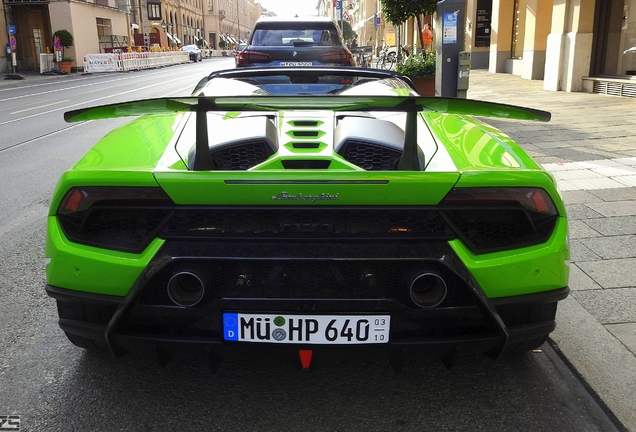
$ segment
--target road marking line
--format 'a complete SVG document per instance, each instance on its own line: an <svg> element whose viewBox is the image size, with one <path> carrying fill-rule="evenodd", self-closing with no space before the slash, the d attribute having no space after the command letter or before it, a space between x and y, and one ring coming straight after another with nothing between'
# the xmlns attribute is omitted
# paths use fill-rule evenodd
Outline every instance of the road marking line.
<svg viewBox="0 0 636 432"><path fill-rule="evenodd" d="M36 107L29 108L18 111L13 112L9 113L10 115L23 113L24 112L37 109L46 107L62 103L70 102L72 100L62 100L64 101L59 101L44 105L40 105Z"/></svg>

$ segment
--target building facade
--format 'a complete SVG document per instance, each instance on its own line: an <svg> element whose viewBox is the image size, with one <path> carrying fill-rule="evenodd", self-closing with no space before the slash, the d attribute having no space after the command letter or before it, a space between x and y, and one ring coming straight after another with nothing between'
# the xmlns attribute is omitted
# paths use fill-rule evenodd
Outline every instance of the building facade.
<svg viewBox="0 0 636 432"><path fill-rule="evenodd" d="M253 0L3 0L0 18L0 28L8 30L0 33L0 44L5 47L5 61L0 61L0 73L12 72L13 68L10 43L13 39L16 43L16 71L40 70L40 54L54 51L53 32L64 29L74 36L74 46L64 49L64 57L74 58L73 67L82 67L84 55L122 49L178 49L181 45L194 44L203 45L211 49L219 49L221 40L227 41L224 45L228 49L248 37L255 22L261 15L263 8Z"/></svg>

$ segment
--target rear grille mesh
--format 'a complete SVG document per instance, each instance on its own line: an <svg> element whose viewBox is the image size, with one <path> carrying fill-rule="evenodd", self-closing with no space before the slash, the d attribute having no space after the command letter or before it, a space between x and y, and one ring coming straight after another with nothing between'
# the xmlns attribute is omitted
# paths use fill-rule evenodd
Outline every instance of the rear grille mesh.
<svg viewBox="0 0 636 432"><path fill-rule="evenodd" d="M402 152L387 147L359 141L347 141L340 152L343 157L349 162L366 170L375 170L386 171L395 170L399 162Z"/></svg>
<svg viewBox="0 0 636 432"><path fill-rule="evenodd" d="M249 208L227 209L181 209L177 210L160 234L163 238L208 237L297 237L306 238L310 236L325 238L352 236L356 238L402 237L409 238L451 238L455 236L436 210L408 209L370 209L285 208L267 209Z"/></svg>
<svg viewBox="0 0 636 432"><path fill-rule="evenodd" d="M265 161L273 152L269 144L264 141L253 141L255 142L242 143L238 145L226 147L211 152L211 156L216 166L217 170L235 171L236 170L247 170Z"/></svg>

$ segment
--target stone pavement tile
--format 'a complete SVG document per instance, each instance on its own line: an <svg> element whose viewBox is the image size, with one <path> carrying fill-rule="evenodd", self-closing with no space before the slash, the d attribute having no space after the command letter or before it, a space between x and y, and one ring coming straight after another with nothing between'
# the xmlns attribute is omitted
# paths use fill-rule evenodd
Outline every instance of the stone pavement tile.
<svg viewBox="0 0 636 432"><path fill-rule="evenodd" d="M589 204L578 204L566 205L566 210L569 220L584 219L598 218L602 216L602 214L598 213L589 207L595 203L591 203Z"/></svg>
<svg viewBox="0 0 636 432"><path fill-rule="evenodd" d="M584 223L589 227L601 234L607 236L636 234L636 216L620 216L616 217L610 217L594 219L586 219Z"/></svg>
<svg viewBox="0 0 636 432"><path fill-rule="evenodd" d="M569 161L583 161L599 159L603 157L607 158L611 158L617 155L614 153L598 150L592 147L569 146L569 147L546 149L546 151L549 155L560 157Z"/></svg>
<svg viewBox="0 0 636 432"><path fill-rule="evenodd" d="M577 265L592 279L603 288L613 288L636 287L636 258L626 258L624 259L600 260L591 260L583 262L577 262Z"/></svg>
<svg viewBox="0 0 636 432"><path fill-rule="evenodd" d="M626 288L599 290L592 290L571 292L577 301L603 324L636 323L636 287L632 288Z"/></svg>
<svg viewBox="0 0 636 432"><path fill-rule="evenodd" d="M580 190L606 189L609 188L621 188L626 186L622 183L609 178L599 177L594 178L558 180L558 185L561 191Z"/></svg>
<svg viewBox="0 0 636 432"><path fill-rule="evenodd" d="M521 147L527 152L537 152L541 151L541 148L532 144L523 144Z"/></svg>
<svg viewBox="0 0 636 432"><path fill-rule="evenodd" d="M610 217L611 216L623 216L636 215L636 201L613 201L615 202L593 203L587 204L588 207L594 211L604 216Z"/></svg>
<svg viewBox="0 0 636 432"><path fill-rule="evenodd" d="M538 147L543 150L558 148L570 147L572 143L561 141L563 140L559 140L557 141L539 141L535 142L531 141L528 142L535 145Z"/></svg>
<svg viewBox="0 0 636 432"><path fill-rule="evenodd" d="M600 237L601 234L589 226L584 221L580 220L571 220L568 222L569 234L570 239L579 239L595 237Z"/></svg>
<svg viewBox="0 0 636 432"><path fill-rule="evenodd" d="M636 166L636 157L629 157L625 158L620 158L616 159L616 162L620 162L619 163L628 165L632 166Z"/></svg>
<svg viewBox="0 0 636 432"><path fill-rule="evenodd" d="M587 169L612 168L619 168L626 167L626 165L616 160L600 159L602 160L595 160L578 162L572 163L577 167Z"/></svg>
<svg viewBox="0 0 636 432"><path fill-rule="evenodd" d="M580 239L579 241L597 255L604 259L610 259L629 258L635 256L634 251L636 251L636 236L632 235L623 235L621 236L610 236Z"/></svg>
<svg viewBox="0 0 636 432"><path fill-rule="evenodd" d="M624 184L629 187L636 187L636 175L629 175L631 176L627 176L615 177L615 180L619 182Z"/></svg>
<svg viewBox="0 0 636 432"><path fill-rule="evenodd" d="M596 179L605 177L601 174L588 169L582 169L576 169L564 171L557 171L553 173L552 172L553 176L557 181L562 180L568 180L591 179Z"/></svg>
<svg viewBox="0 0 636 432"><path fill-rule="evenodd" d="M577 191L568 191L563 193L563 198L566 204L567 205L578 204L582 204L603 201L599 197L594 195L590 192L586 190L579 190Z"/></svg>
<svg viewBox="0 0 636 432"><path fill-rule="evenodd" d="M570 257L572 262L585 262L590 261L601 260L602 258L587 247L578 239L570 239Z"/></svg>
<svg viewBox="0 0 636 432"><path fill-rule="evenodd" d="M607 189L590 191L591 194L596 196L605 201L617 201L636 200L636 188L621 188L619 189Z"/></svg>
<svg viewBox="0 0 636 432"><path fill-rule="evenodd" d="M601 289L601 287L588 276L579 268L577 264L571 262L570 266L569 281L568 285L571 290L590 290Z"/></svg>
<svg viewBox="0 0 636 432"><path fill-rule="evenodd" d="M554 163L552 164L560 163L564 163L568 161L564 159L559 157L546 155L547 156L541 156L533 157L533 158L537 163L542 164Z"/></svg>
<svg viewBox="0 0 636 432"><path fill-rule="evenodd" d="M604 326L609 331L621 342L633 353L636 354L636 323L626 323L622 324L612 324Z"/></svg>

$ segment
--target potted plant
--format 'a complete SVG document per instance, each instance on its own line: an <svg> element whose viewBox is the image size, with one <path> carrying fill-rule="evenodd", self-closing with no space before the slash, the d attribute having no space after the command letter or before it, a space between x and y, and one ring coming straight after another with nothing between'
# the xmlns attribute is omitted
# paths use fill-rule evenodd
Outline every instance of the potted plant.
<svg viewBox="0 0 636 432"><path fill-rule="evenodd" d="M435 96L435 79L436 63L435 52L423 53L413 54L404 60L396 64L395 68L398 73L408 76L414 83L419 94L423 96Z"/></svg>
<svg viewBox="0 0 636 432"><path fill-rule="evenodd" d="M74 61L74 59L70 57L63 57L61 61L59 64L60 69L70 74L71 72L72 64Z"/></svg>
<svg viewBox="0 0 636 432"><path fill-rule="evenodd" d="M219 46L222 51L222 55L223 57L227 56L227 52L226 54L225 49L226 45L227 45L225 40L221 39L219 42Z"/></svg>
<svg viewBox="0 0 636 432"><path fill-rule="evenodd" d="M62 29L54 32L53 34L54 38L57 37L60 39L60 42L63 47L62 52L62 59L59 63L59 69L68 72L66 73L71 73L71 66L74 59L69 57L64 56L64 49L73 46L74 40L72 34L66 30Z"/></svg>

